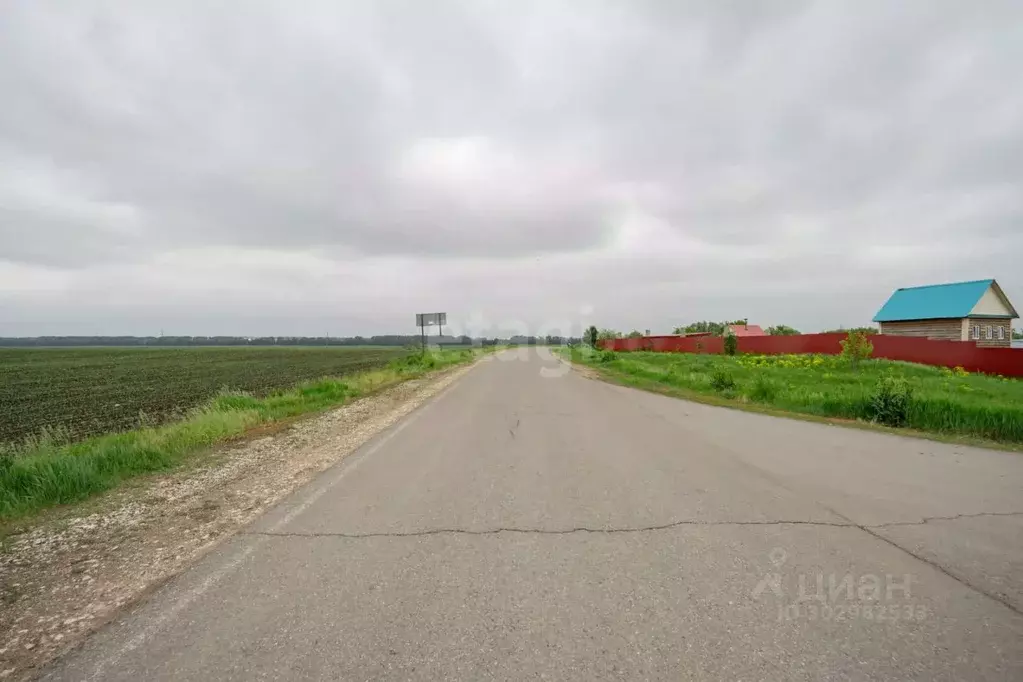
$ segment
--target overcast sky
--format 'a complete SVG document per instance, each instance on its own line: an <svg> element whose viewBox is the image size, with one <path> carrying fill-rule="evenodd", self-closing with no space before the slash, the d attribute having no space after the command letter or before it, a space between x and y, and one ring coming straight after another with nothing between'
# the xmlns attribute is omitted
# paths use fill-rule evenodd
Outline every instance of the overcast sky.
<svg viewBox="0 0 1023 682"><path fill-rule="evenodd" d="M291 2L12 0L0 5L0 335L75 334L364 334L414 331L414 312L445 310L456 329L482 325L535 333L582 323L665 332L689 320L739 318L808 330L866 324L895 287L994 276L1020 308L1023 298L1023 2L921 2L527 1Z"/></svg>

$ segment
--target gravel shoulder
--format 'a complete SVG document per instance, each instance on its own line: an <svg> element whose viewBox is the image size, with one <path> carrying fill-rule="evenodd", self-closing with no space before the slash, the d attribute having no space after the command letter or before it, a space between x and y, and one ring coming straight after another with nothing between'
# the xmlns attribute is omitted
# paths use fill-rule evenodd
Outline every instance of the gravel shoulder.
<svg viewBox="0 0 1023 682"><path fill-rule="evenodd" d="M471 369L463 366L403 383L324 414L295 423L272 434L255 436L215 451L188 468L164 475L147 477L97 499L72 507L51 511L20 525L0 540L0 680L29 679L39 667L70 650L123 609L181 571L299 487L420 406Z"/></svg>

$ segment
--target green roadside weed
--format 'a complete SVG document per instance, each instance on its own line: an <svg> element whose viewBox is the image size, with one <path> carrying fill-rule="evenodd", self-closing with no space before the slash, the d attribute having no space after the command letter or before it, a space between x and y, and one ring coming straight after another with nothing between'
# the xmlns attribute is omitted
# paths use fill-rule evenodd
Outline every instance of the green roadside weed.
<svg viewBox="0 0 1023 682"><path fill-rule="evenodd" d="M861 359L855 364L840 356L818 355L734 355L641 352L619 353L605 361L597 353L575 349L570 353L573 361L588 365L613 378L674 389L695 399L717 404L762 406L781 411L830 418L838 418L943 435L968 437L1008 444L1023 444L1023 380L965 372L962 368L951 369L879 359Z"/></svg>

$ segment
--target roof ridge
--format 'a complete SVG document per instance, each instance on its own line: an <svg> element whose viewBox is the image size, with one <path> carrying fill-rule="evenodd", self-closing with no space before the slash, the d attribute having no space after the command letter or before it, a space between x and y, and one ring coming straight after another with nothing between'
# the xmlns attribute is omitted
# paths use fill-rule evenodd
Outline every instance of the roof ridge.
<svg viewBox="0 0 1023 682"><path fill-rule="evenodd" d="M971 284L976 284L984 282L990 283L995 281L994 277L981 279L933 284L913 286L911 287L900 287L896 290L900 291L933 288Z"/></svg>

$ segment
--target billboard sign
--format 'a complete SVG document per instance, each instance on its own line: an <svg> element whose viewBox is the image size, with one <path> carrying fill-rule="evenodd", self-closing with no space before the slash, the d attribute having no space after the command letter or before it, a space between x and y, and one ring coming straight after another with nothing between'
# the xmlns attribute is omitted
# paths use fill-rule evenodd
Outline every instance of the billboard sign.
<svg viewBox="0 0 1023 682"><path fill-rule="evenodd" d="M438 326L442 326L446 324L446 313L424 313L416 315L416 325L420 327Z"/></svg>

